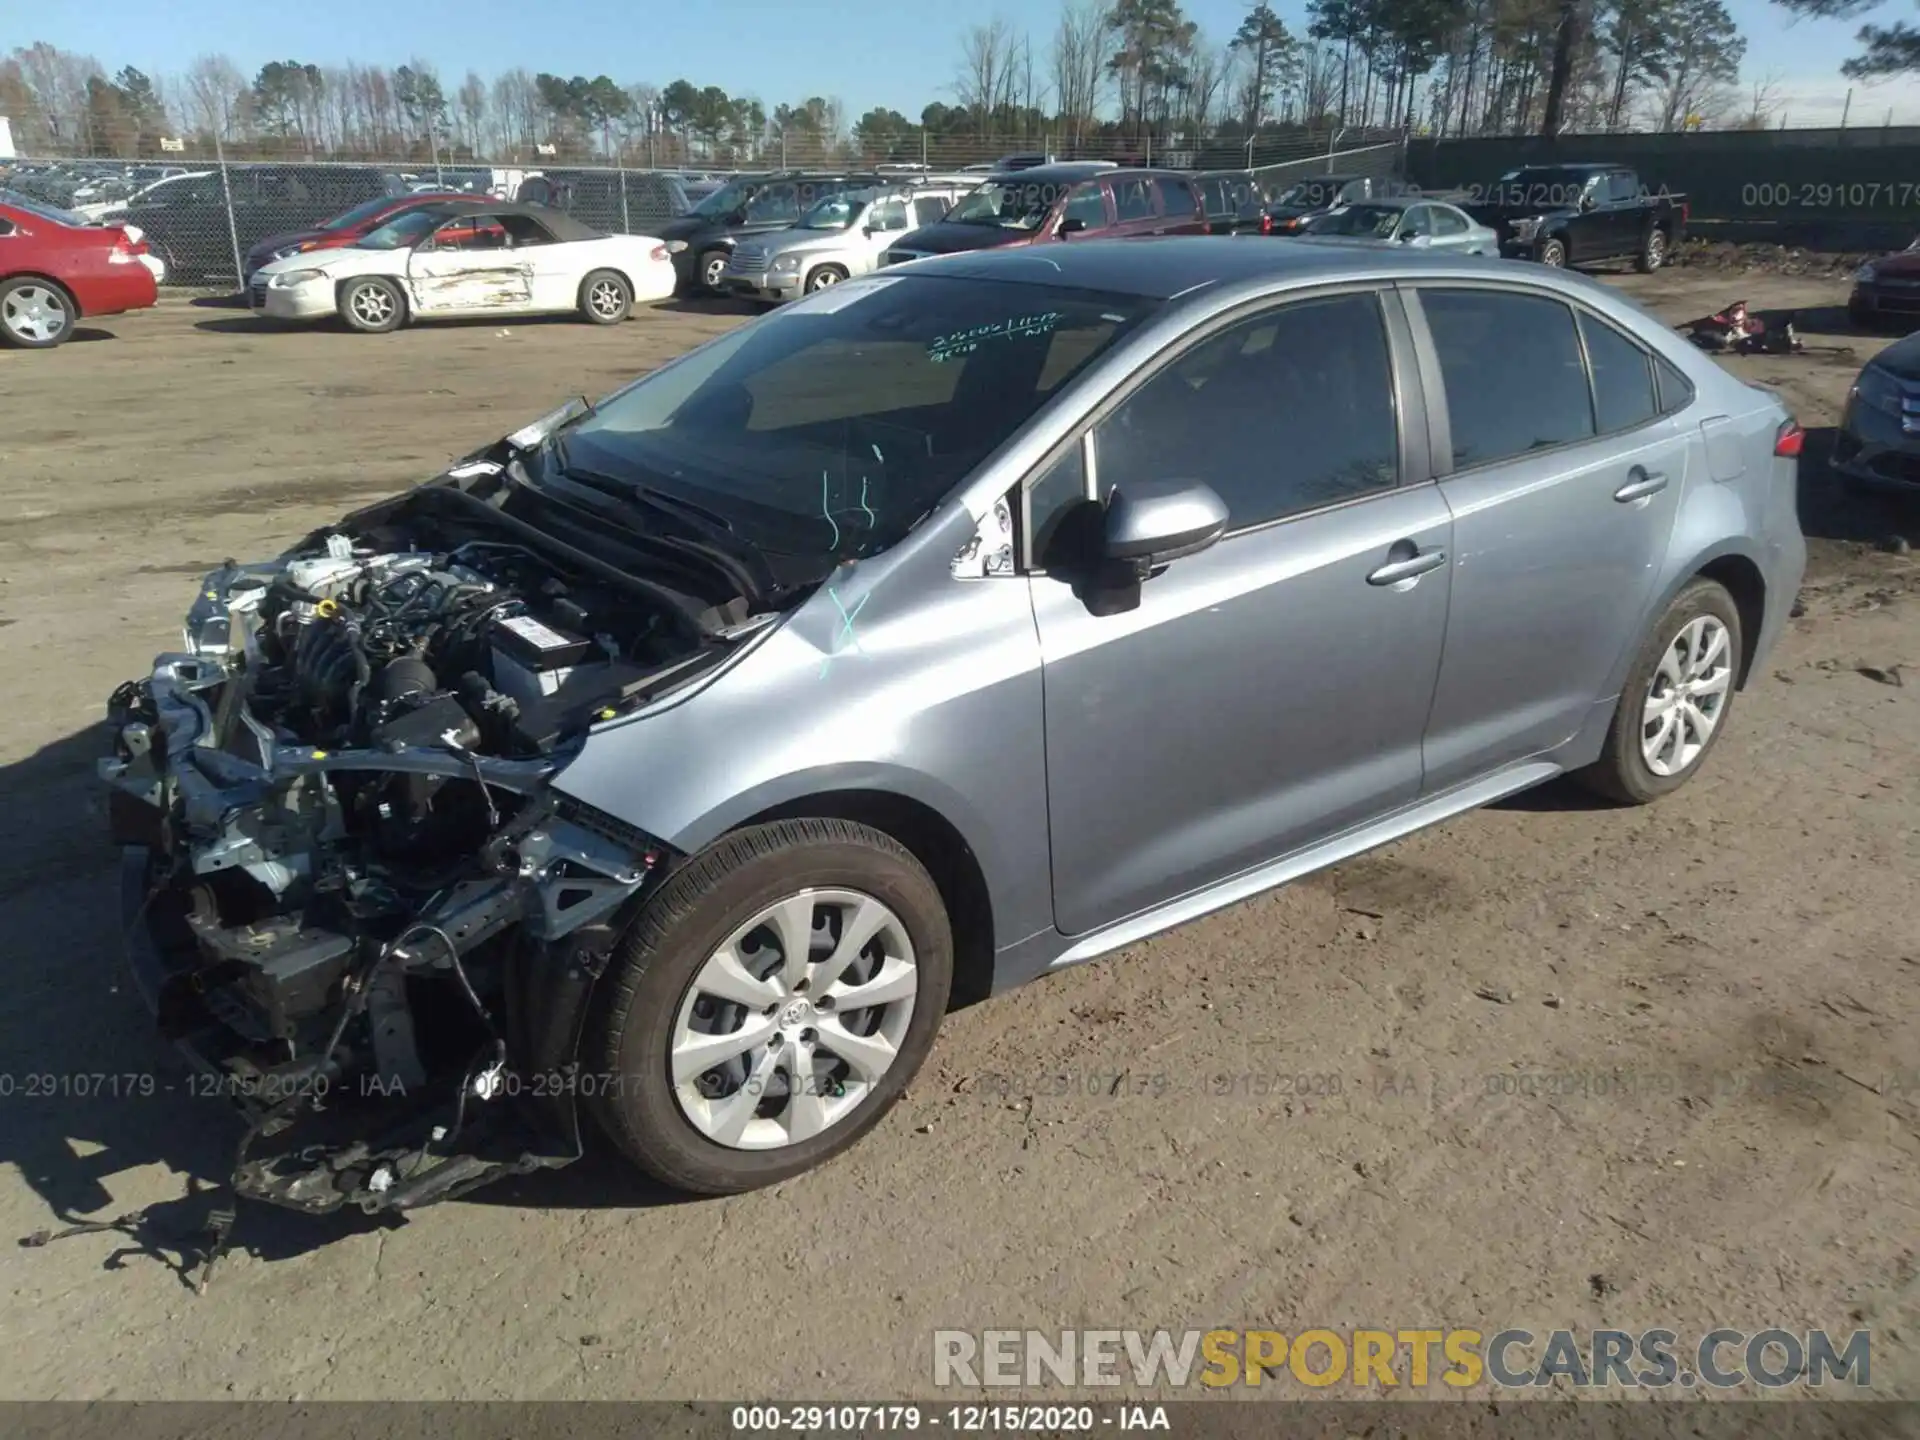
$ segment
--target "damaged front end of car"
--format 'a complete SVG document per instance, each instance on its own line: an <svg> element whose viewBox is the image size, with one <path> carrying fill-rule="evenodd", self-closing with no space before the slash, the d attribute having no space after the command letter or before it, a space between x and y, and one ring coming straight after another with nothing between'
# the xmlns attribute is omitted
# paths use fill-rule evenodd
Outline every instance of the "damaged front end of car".
<svg viewBox="0 0 1920 1440"><path fill-rule="evenodd" d="M591 730L708 673L744 643L746 604L624 572L586 525L576 540L513 476L506 449L312 536L273 563L225 566L206 578L186 623L185 645L112 696L113 754L100 762L122 866L131 969L161 1028L201 1071L196 1092L228 1094L248 1122L231 1180L237 1195L309 1212L405 1209L456 1195L498 1176L566 1164L582 1153L580 1044L592 989L625 920L676 856L648 837L549 788Z"/></svg>

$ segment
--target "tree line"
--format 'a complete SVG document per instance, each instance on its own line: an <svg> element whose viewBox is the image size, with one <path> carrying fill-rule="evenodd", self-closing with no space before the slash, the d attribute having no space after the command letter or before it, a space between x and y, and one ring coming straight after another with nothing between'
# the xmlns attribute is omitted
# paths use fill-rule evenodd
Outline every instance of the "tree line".
<svg viewBox="0 0 1920 1440"><path fill-rule="evenodd" d="M22 153L153 157L183 148L198 156L525 161L543 157L662 164L800 161L856 151L871 158L949 157L966 145L1148 146L1385 128L1446 137L1768 125L1776 109L1770 85L1738 86L1746 44L1723 0L1309 0L1298 31L1258 0L1231 35L1207 36L1175 0L1070 0L1041 37L1005 19L973 27L960 37L947 98L930 101L916 117L879 107L849 119L838 100L819 96L773 106L681 78L661 86L515 69L488 78L471 69L456 81L419 57L398 65L270 61L249 75L223 54L204 54L178 75L155 76L129 65L111 73L94 57L35 42L0 59L0 104ZM1902 23L1861 29L1862 52L1843 68L1861 79L1920 69L1920 32ZM1822 18L1858 16L1880 0L1775 0L1790 11Z"/></svg>

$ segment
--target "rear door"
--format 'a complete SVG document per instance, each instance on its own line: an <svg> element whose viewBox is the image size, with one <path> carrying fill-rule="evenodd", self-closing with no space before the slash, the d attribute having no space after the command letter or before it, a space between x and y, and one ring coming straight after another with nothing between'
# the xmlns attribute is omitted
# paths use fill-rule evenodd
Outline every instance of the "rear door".
<svg viewBox="0 0 1920 1440"><path fill-rule="evenodd" d="M1207 228L1199 198L1192 183L1181 176L1158 176L1154 181L1160 223L1157 233L1172 234L1205 233Z"/></svg>
<svg viewBox="0 0 1920 1440"><path fill-rule="evenodd" d="M1445 399L1429 407L1442 493L1455 520L1455 560L1445 652L1423 749L1426 788L1434 792L1555 748L1611 704L1604 690L1625 647L1638 642L1638 627L1664 560L1691 451L1689 438L1659 402L1651 355L1625 331L1553 294L1507 285L1448 285L1411 289L1410 317Z"/></svg>
<svg viewBox="0 0 1920 1440"><path fill-rule="evenodd" d="M1472 242L1472 227L1467 217L1452 206L1434 203L1424 207L1432 218L1432 246L1456 254L1466 254Z"/></svg>

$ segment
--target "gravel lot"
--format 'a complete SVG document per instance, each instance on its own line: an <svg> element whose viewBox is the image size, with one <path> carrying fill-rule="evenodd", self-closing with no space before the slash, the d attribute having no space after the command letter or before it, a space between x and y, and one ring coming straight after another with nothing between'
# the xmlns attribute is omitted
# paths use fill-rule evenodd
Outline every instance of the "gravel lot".
<svg viewBox="0 0 1920 1440"><path fill-rule="evenodd" d="M382 337L260 331L241 311L184 299L87 329L58 353L0 352L0 661L14 678L0 739L0 1239L157 1203L148 1245L110 1233L0 1252L0 1395L18 1398L577 1398L930 1396L932 1329L951 1327L1415 1326L1873 1328L1875 1391L1920 1398L1920 841L1920 558L1877 548L1898 531L1920 542L1920 506L1835 500L1818 469L1849 378L1881 341L1844 334L1842 281L1694 272L1620 281L1675 322L1740 300L1797 311L1809 342L1851 352L1731 362L1783 391L1813 435L1802 505L1813 550L1804 607L1703 776L1666 804L1615 812L1555 786L1429 832L997 1003L955 1014L908 1100L857 1150L813 1177L727 1202L675 1203L607 1160L482 1192L393 1226L248 1211L233 1255L197 1299L164 1237L200 1224L236 1129L217 1101L175 1093L121 1100L28 1094L31 1075L173 1071L118 972L111 860L91 773L106 694L173 642L194 578L226 556L253 557L526 421L575 392L596 394L741 320L720 305L658 310L610 331L567 322L437 327Z"/></svg>

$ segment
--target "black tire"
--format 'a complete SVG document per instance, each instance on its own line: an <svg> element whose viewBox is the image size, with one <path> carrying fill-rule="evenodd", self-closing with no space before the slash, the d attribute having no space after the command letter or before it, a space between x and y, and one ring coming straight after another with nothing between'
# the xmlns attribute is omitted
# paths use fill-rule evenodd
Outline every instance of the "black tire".
<svg viewBox="0 0 1920 1440"><path fill-rule="evenodd" d="M1635 261L1635 267L1640 273L1647 274L1657 271L1665 263L1667 251L1667 236L1657 223L1650 223Z"/></svg>
<svg viewBox="0 0 1920 1440"><path fill-rule="evenodd" d="M603 269L589 273L582 281L578 295L578 305L582 317L591 323L602 325L618 324L630 316L633 301L631 286L624 276L616 271Z"/></svg>
<svg viewBox="0 0 1920 1440"><path fill-rule="evenodd" d="M736 1193L772 1184L815 1167L859 1141L900 1097L930 1050L951 990L954 946L940 890L913 856L894 839L869 827L838 820L792 820L754 827L731 834L669 876L620 939L601 983L604 993L581 1058L596 1080L592 1105L601 1127L622 1151L651 1176L682 1191L712 1195ZM912 1016L891 1065L851 1114L813 1138L774 1149L733 1149L702 1134L679 1108L669 1070L673 1031L690 986L712 953L762 908L806 889L855 889L885 903L899 918L912 945L918 976Z"/></svg>
<svg viewBox="0 0 1920 1440"><path fill-rule="evenodd" d="M21 275L0 283L0 344L23 349L51 349L65 342L71 335L78 319L78 307L70 293L56 281L33 275Z"/></svg>
<svg viewBox="0 0 1920 1440"><path fill-rule="evenodd" d="M804 286L804 293L810 294L839 283L849 278L846 268L836 264L826 264L818 267L809 274Z"/></svg>
<svg viewBox="0 0 1920 1440"><path fill-rule="evenodd" d="M1539 245L1536 252L1536 258L1541 264L1551 268L1564 268L1567 263L1567 254L1564 242L1556 238L1550 238Z"/></svg>
<svg viewBox="0 0 1920 1440"><path fill-rule="evenodd" d="M407 320L407 307L403 292L393 281L381 276L362 276L343 281L337 293L337 309L342 320L351 330L368 334L388 333L399 328Z"/></svg>
<svg viewBox="0 0 1920 1440"><path fill-rule="evenodd" d="M719 295L724 293L720 278L730 258L729 252L724 249L712 249L702 253L699 258L696 271L696 281L702 293L709 295Z"/></svg>
<svg viewBox="0 0 1920 1440"><path fill-rule="evenodd" d="M1741 659L1744 654L1740 613L1730 594L1717 582L1698 578L1683 588L1653 627L1629 671L1599 759L1573 776L1579 783L1603 797L1627 805L1645 805L1679 789L1696 774L1725 731L1735 699ZM1647 765L1642 748L1644 707L1657 667L1682 630L1695 619L1711 615L1727 629L1731 676L1711 731L1699 753L1678 773L1662 776Z"/></svg>

